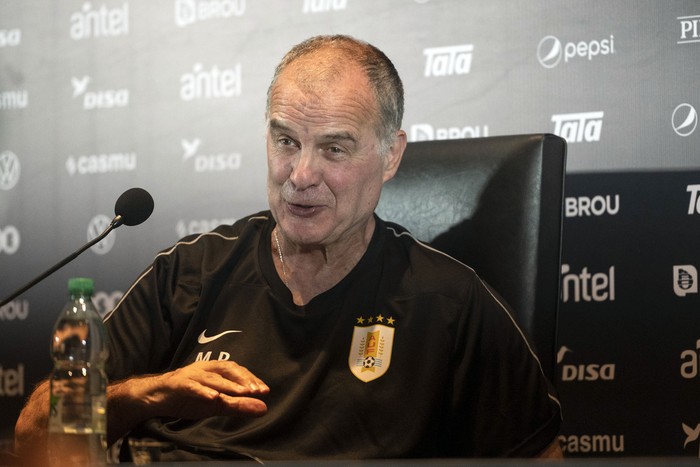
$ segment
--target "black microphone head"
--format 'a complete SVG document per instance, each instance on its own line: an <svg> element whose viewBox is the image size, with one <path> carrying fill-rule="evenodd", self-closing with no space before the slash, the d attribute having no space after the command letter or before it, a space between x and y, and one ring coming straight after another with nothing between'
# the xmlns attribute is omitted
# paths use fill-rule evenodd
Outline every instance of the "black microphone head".
<svg viewBox="0 0 700 467"><path fill-rule="evenodd" d="M154 208L154 201L150 194L145 190L141 188L131 188L123 193L117 200L115 206L115 215L120 216L120 222L125 225L132 226L137 225L145 221L151 214Z"/></svg>

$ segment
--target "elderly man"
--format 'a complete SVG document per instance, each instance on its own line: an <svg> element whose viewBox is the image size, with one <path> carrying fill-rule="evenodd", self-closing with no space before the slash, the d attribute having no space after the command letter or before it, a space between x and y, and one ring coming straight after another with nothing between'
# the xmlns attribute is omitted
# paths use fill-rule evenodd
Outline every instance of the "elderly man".
<svg viewBox="0 0 700 467"><path fill-rule="evenodd" d="M258 459L537 456L561 456L557 441L560 407L525 338L502 301L465 265L420 243L399 226L379 219L374 213L383 183L394 176L406 145L406 133L400 129L403 110L403 86L391 61L375 47L346 36L319 36L295 46L280 63L268 91L267 118L268 193L270 210L183 240L160 253L105 320L111 337L108 398L109 441L122 437L155 439L170 444L166 459L247 458ZM48 405L45 384L33 395L16 426L19 451L42 442Z"/></svg>

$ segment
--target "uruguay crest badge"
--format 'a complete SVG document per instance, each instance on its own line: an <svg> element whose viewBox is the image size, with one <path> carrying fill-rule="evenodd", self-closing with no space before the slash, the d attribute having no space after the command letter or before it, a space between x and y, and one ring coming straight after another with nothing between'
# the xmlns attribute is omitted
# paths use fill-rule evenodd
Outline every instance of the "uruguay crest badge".
<svg viewBox="0 0 700 467"><path fill-rule="evenodd" d="M358 324L354 328L348 362L351 371L357 378L366 383L376 379L384 375L390 366L395 328L384 324L370 324L374 321L373 317L367 320L369 324L365 325L364 318L358 318ZM383 322L384 318L380 315L376 317L377 322ZM393 324L394 320L389 318L388 323Z"/></svg>

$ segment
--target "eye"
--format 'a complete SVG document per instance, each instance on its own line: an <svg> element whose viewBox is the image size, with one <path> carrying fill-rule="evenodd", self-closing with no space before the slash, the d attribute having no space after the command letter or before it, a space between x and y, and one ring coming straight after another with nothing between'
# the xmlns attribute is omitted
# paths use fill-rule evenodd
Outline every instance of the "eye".
<svg viewBox="0 0 700 467"><path fill-rule="evenodd" d="M298 145L295 140L292 139L288 137L280 137L277 139L278 145L285 147L297 147Z"/></svg>

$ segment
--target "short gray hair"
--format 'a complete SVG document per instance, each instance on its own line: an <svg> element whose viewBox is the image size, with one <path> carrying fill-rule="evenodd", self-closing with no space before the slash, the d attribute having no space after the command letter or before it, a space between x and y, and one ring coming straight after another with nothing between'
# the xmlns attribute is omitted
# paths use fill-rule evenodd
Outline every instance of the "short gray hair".
<svg viewBox="0 0 700 467"><path fill-rule="evenodd" d="M401 128L404 109L404 94L402 82L394 65L386 55L376 47L368 43L346 35L320 35L308 39L294 46L283 58L277 66L267 93L266 115L269 114L271 92L281 74L287 66L299 58L325 48L330 48L338 50L354 63L358 64L365 73L376 98L379 110L378 126L376 130L381 146L380 151L382 155L386 154L394 139L395 132Z"/></svg>

